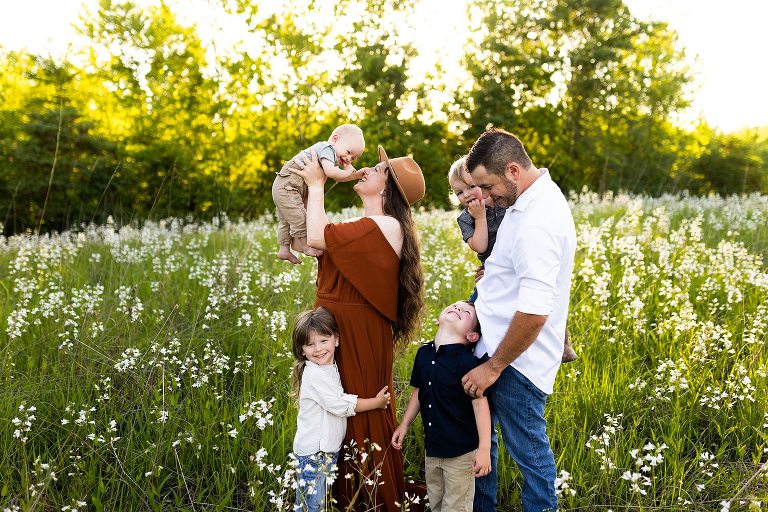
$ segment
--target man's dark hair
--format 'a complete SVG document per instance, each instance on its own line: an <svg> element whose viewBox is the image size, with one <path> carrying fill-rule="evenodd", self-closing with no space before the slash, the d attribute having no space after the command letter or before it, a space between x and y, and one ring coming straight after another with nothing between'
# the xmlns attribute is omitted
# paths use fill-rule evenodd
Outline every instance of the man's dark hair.
<svg viewBox="0 0 768 512"><path fill-rule="evenodd" d="M472 173L477 166L482 165L489 174L503 175L507 166L511 162L517 163L525 169L531 168L532 162L521 142L516 136L502 129L493 128L483 133L472 146L466 158L466 165L468 172Z"/></svg>

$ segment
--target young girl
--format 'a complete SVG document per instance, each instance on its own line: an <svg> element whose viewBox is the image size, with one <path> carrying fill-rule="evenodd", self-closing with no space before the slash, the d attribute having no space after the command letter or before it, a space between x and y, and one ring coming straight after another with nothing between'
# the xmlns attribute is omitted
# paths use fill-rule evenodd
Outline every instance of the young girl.
<svg viewBox="0 0 768 512"><path fill-rule="evenodd" d="M348 416L375 409L386 409L390 401L390 394L385 386L374 398L361 398L344 392L341 385L339 372L334 360L334 353L339 344L338 326L332 313L321 307L301 313L297 319L292 335L292 349L295 360L293 369L294 391L298 391L299 407L293 451L298 462L295 510L310 511L325 510L328 485L335 479L335 466L345 433Z"/></svg>

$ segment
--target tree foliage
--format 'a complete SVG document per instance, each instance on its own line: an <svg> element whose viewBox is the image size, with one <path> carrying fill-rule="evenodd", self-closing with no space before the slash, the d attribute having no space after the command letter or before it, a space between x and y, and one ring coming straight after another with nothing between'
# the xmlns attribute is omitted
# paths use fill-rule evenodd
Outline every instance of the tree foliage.
<svg viewBox="0 0 768 512"><path fill-rule="evenodd" d="M675 35L663 24L641 22L634 18L621 0L526 0L522 1L495 0L473 3L475 30L484 33L484 38L466 55L467 65L474 79L474 87L467 99L465 115L470 124L470 132L474 137L490 126L505 127L520 134L541 164L564 169L559 175L560 184L570 189L588 188L600 191L620 189L657 193L671 189L670 172L678 157L680 140L685 134L670 123L670 115L688 106L683 87L690 81L689 71L682 64L683 54L675 48Z"/></svg>
<svg viewBox="0 0 768 512"><path fill-rule="evenodd" d="M228 215L251 217L272 209L270 189L274 171L299 150L327 137L337 124L357 122L366 134L367 148L358 165L375 164L380 143L392 157L411 153L424 170L428 186L424 206L444 206L449 194L445 171L483 130L495 125L520 135L537 165L550 167L557 182L566 189L625 190L655 194L684 189L702 193L734 193L766 189L766 136L753 133L721 134L703 124L689 131L671 122L689 101L684 91L692 79L673 31L663 24L636 20L621 0L470 0L467 17L473 36L462 57L470 88L455 87L442 68L419 69L412 34L420 30L410 16L419 0L342 0L331 5L312 0L263 2L219 0L209 4L232 25L206 19L221 36L232 26L243 27L238 41L225 44L181 17L180 3L159 0L153 4L100 0L78 25L88 44L59 60L0 50L0 217L6 234L28 230L58 230L112 217L120 224L151 217ZM329 194L332 208L355 203L351 187L342 183Z"/></svg>

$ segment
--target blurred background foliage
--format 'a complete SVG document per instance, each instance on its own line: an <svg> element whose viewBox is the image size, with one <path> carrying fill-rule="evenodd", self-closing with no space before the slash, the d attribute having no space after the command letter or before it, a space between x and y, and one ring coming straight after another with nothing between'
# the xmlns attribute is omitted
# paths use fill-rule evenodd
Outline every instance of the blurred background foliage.
<svg viewBox="0 0 768 512"><path fill-rule="evenodd" d="M231 218L252 218L272 209L270 189L274 172L299 150L327 137L337 124L354 121L363 128L368 145L359 166L376 164L376 144L383 144L390 156L412 154L424 171L427 182L426 208L448 205L447 167L486 129L494 125L514 132L524 141L536 165L551 168L556 181L566 190L623 191L653 195L687 190L695 194L768 192L768 127L723 134L703 122L683 129L674 120L688 106L692 74L667 24L638 21L621 0L470 0L466 17L471 34L461 59L464 75L457 78L439 64L424 70L413 42L413 33L426 28L411 26L408 15L418 0L340 0L330 4L312 1L255 3L244 0L210 0L245 28L246 38L231 45L202 40L200 30L163 1L151 4L102 0L83 15L77 27L88 43L71 48L64 59L0 50L0 220L5 234L70 229L112 217L117 225L170 216L206 219L225 211ZM331 192L332 209L354 204L352 188L343 184Z"/></svg>

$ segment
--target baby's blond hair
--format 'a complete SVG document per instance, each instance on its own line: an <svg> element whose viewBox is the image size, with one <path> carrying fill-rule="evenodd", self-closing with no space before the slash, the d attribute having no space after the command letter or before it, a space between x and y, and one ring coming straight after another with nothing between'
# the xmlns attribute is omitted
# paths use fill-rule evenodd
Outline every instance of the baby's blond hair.
<svg viewBox="0 0 768 512"><path fill-rule="evenodd" d="M467 171L466 164L466 154L453 162L449 170L448 175L449 185L451 185L457 181L465 182L463 175Z"/></svg>
<svg viewBox="0 0 768 512"><path fill-rule="evenodd" d="M354 124L343 124L334 129L331 135L332 138L334 134L335 135L339 135L340 137L351 136L358 136L364 142L364 138L362 130L358 126Z"/></svg>

